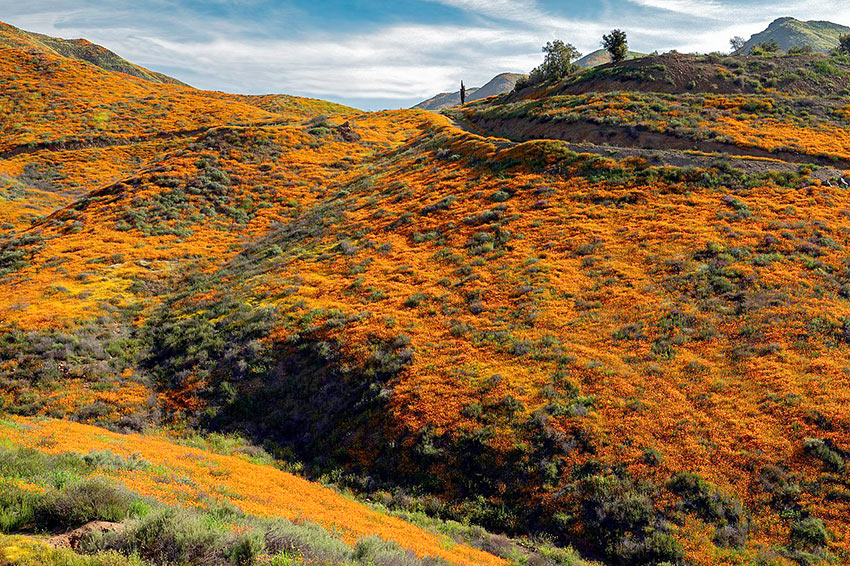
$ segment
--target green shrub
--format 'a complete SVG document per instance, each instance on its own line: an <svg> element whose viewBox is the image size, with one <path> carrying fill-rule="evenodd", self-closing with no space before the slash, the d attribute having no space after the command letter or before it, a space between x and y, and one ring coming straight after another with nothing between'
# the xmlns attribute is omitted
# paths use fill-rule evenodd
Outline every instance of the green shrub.
<svg viewBox="0 0 850 566"><path fill-rule="evenodd" d="M26 233L19 236L8 238L3 241L0 245L0 276L15 272L28 266L30 262L43 247L43 239L41 235L34 233Z"/></svg>
<svg viewBox="0 0 850 566"><path fill-rule="evenodd" d="M34 525L37 500L37 495L9 485L2 485L0 489L0 533L13 533L20 532Z"/></svg>
<svg viewBox="0 0 850 566"><path fill-rule="evenodd" d="M353 557L357 564L372 566L429 566L448 565L446 561L430 558L419 559L412 551L402 549L394 542L388 542L374 535L359 539L355 547Z"/></svg>
<svg viewBox="0 0 850 566"><path fill-rule="evenodd" d="M93 453L94 457L83 457L75 454L49 455L28 449L0 449L0 478L21 480L51 486L52 490L43 495L23 490L8 484L0 487L0 532L39 531L56 528L72 528L93 520L119 521L127 517L137 498L125 490L115 486L102 479L80 479L96 470L95 461L123 460L108 452Z"/></svg>
<svg viewBox="0 0 850 566"><path fill-rule="evenodd" d="M429 297L423 293L414 293L407 298L404 302L404 306L409 308L413 308L418 306Z"/></svg>
<svg viewBox="0 0 850 566"><path fill-rule="evenodd" d="M276 519L264 521L266 551L271 555L308 556L318 564L342 563L351 558L352 549L341 540L334 537L325 529L319 525L312 523L295 524L285 520Z"/></svg>
<svg viewBox="0 0 850 566"><path fill-rule="evenodd" d="M90 467L97 470L114 471L128 471L148 468L150 464L143 459L137 454L132 455L126 459L109 451L94 451L83 457L84 462Z"/></svg>
<svg viewBox="0 0 850 566"><path fill-rule="evenodd" d="M814 72L820 75L827 76L840 76L844 73L840 69L831 64L829 61L822 60L820 61L814 61L813 66Z"/></svg>
<svg viewBox="0 0 850 566"><path fill-rule="evenodd" d="M137 554L157 566L185 565L198 566L243 566L255 563L258 555L265 554L273 557L272 564L290 564L291 557L299 557L306 563L320 565L348 564L370 566L427 566L445 564L441 560L417 558L412 552L374 536L361 539L353 549L320 526L311 523L297 524L281 519L255 519L246 516L234 508L222 507L203 512L186 509L163 509L136 520L130 521L124 531L94 535L83 541L83 549L88 552L118 551L126 555ZM228 526L233 523L245 527L244 532L236 533Z"/></svg>
<svg viewBox="0 0 850 566"><path fill-rule="evenodd" d="M804 442L804 451L811 456L823 462L826 467L833 472L839 472L843 470L845 466L845 458L830 442L817 438L806 438Z"/></svg>
<svg viewBox="0 0 850 566"><path fill-rule="evenodd" d="M669 489L682 498L682 506L684 510L695 513L699 517L716 525L715 542L722 546L731 546L737 547L745 545L749 532L749 521L744 512L742 504L735 498L723 494L714 486L710 484L696 474L686 472L682 472L675 475L668 484Z"/></svg>
<svg viewBox="0 0 850 566"><path fill-rule="evenodd" d="M39 528L74 528L96 520L119 522L130 516L131 504L136 497L128 491L113 484L102 478L91 478L80 482L70 484L57 491L47 493L38 503L35 516Z"/></svg>
<svg viewBox="0 0 850 566"><path fill-rule="evenodd" d="M0 449L0 477L22 479L33 481L43 480L58 488L63 486L67 481L89 473L90 468L81 456L75 454L49 455L34 450L20 448L22 449Z"/></svg>
<svg viewBox="0 0 850 566"><path fill-rule="evenodd" d="M645 483L639 483L624 475L607 474L590 476L581 482L579 491L582 501L582 516L585 534L604 553L613 560L629 564L658 564L663 562L678 563L682 561L684 554L678 542L664 531L665 523L653 506L651 487Z"/></svg>
<svg viewBox="0 0 850 566"><path fill-rule="evenodd" d="M792 543L795 547L807 549L819 549L825 547L831 538L831 534L822 520L818 518L809 517L804 519L797 521L791 527L791 537Z"/></svg>
<svg viewBox="0 0 850 566"><path fill-rule="evenodd" d="M504 191L500 190L495 192L490 196L490 200L494 202L502 202L506 201L511 198L511 193Z"/></svg>
<svg viewBox="0 0 850 566"><path fill-rule="evenodd" d="M227 564L225 552L230 544L235 543L235 536L194 512L171 509L165 509L150 514L129 524L123 532L106 534L101 538L88 541L86 550L116 550L125 554L138 553L144 558L158 565L173 564Z"/></svg>

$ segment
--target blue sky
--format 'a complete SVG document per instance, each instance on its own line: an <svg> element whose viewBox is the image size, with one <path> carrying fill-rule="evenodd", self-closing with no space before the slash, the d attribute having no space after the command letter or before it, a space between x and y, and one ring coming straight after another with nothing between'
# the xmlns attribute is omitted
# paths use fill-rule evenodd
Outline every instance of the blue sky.
<svg viewBox="0 0 850 566"><path fill-rule="evenodd" d="M135 63L175 76L199 88L245 93L284 93L328 99L367 109L408 107L439 92L455 90L461 78L470 86L479 86L501 71L526 72L541 60L540 46L556 37L572 43L585 54L597 49L601 35L616 26L628 32L632 49L646 52L671 50L708 52L728 49L728 39L734 35L749 36L765 28L773 19L783 16L828 20L850 26L850 0L397 0L389 2L363 0L0 0L0 20L31 31L67 38L84 37L109 48Z"/></svg>

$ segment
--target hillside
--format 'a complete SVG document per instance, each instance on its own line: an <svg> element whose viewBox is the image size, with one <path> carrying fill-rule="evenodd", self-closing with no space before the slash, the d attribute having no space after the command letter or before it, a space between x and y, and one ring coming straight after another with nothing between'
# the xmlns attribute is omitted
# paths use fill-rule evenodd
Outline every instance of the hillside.
<svg viewBox="0 0 850 566"><path fill-rule="evenodd" d="M850 169L850 155L846 150L846 97L850 79L850 68L845 61L817 55L772 57L724 57L669 54L635 60L581 72L558 83L513 94L492 105L472 105L464 117L488 132L518 140L545 138L648 149L664 149L721 152L731 156L774 158L791 162ZM801 116L797 109L806 106L807 112Z"/></svg>
<svg viewBox="0 0 850 566"><path fill-rule="evenodd" d="M490 80L487 84L482 87L473 87L467 89L467 101L473 101L509 92L513 90L518 80L524 76L523 74L509 73L502 73ZM460 90L452 93L442 93L418 104L414 108L434 111L438 111L460 105Z"/></svg>
<svg viewBox="0 0 850 566"><path fill-rule="evenodd" d="M607 93L624 91L642 93L663 93L675 95L704 93L722 95L738 94L749 95L763 93L772 89L782 93L804 96L831 98L848 93L848 64L845 60L818 54L808 55L783 55L771 57L745 56L691 55L669 53L664 55L642 57L617 64L608 64L581 71L554 85L547 85L545 95L575 94L597 92Z"/></svg>
<svg viewBox="0 0 850 566"><path fill-rule="evenodd" d="M850 27L845 26L826 21L802 21L789 17L784 17L773 21L766 30L752 36L745 44L742 53L749 54L754 47L765 42L776 41L782 50L786 51L793 47L810 47L816 52L829 53L838 46L840 36L850 33Z"/></svg>
<svg viewBox="0 0 850 566"><path fill-rule="evenodd" d="M0 200L5 232L0 249L4 286L18 290L2 308L3 377L0 381L0 406L11 413L61 416L136 431L160 422L156 389L145 372L132 369L141 360L136 323L146 320L188 271L217 269L243 247L317 201L316 184L356 176L358 163L375 151L389 150L427 122L418 115L368 115L332 103L282 96L231 96L117 75L20 42L4 44L3 97L6 138L0 166L3 194ZM238 482L224 488L221 472L209 478L162 456L181 454L179 448L157 438L109 436L104 430L71 427L67 420L52 423L4 422L0 439L3 449L28 447L57 454L112 451L131 460L142 457L153 473L145 477L135 465L116 481L138 495L177 508L178 520L207 522L232 502L241 511L230 520L253 533L271 528L262 517L288 517L297 523L274 523L288 537L304 538L294 547L283 545L290 559L318 559L328 564L433 564L503 564L505 559L455 543L452 536L512 557L534 558L534 544L519 546L505 538L420 516L419 501L409 504L387 492L386 507L377 512L295 477L230 461ZM0 537L0 558L15 564L66 564L68 552L51 550L26 521L23 538ZM0 458L5 477L0 483L0 531L14 530L17 500L3 486L8 479L7 454ZM179 495L163 476L181 478L196 490ZM160 401L167 411L188 408L179 398L164 393ZM50 480L25 477L21 485L42 494ZM226 498L202 504L206 515L193 515L191 508L214 491ZM569 550L540 550L572 564L582 563ZM85 107L110 110L107 118L94 123L86 118ZM49 335L57 341L33 359L31 347ZM231 545L228 529L200 535ZM392 517L393 513L425 524L436 535ZM217 456L186 453L178 458L202 462ZM288 485L274 500L249 494L279 490ZM126 528L145 525L145 518L130 515ZM65 473L50 460L42 474ZM118 557L96 554L91 559L117 564ZM322 534L303 522L324 524L331 532ZM38 94L49 93L55 102L41 105ZM41 427L49 441L38 441L34 431ZM340 126L347 118L357 122L352 130ZM280 548L280 542L266 541L266 548ZM208 563L189 554L189 563ZM64 528L80 526L70 518Z"/></svg>
<svg viewBox="0 0 850 566"><path fill-rule="evenodd" d="M850 225L850 110L847 60L818 54L780 57L661 55L585 69L563 80L483 99L441 114L416 109L369 113L310 99L229 95L146 81L23 45L0 44L0 107L5 108L0 163L0 410L0 449L30 453L2 459L0 523L0 546L44 554L44 536L72 527L49 503L90 487L91 457L113 463L105 479L134 495L116 499L115 521L127 535L88 539L88 559L126 560L155 518L166 532L180 522L159 513L188 513L187 524L214 526L205 543L227 565L272 546L270 533L318 522L338 553L321 564L456 564L577 565L590 558L606 565L837 564L850 562L850 391L845 380L850 361ZM372 559L375 535L388 542L393 558ZM240 448L213 455L224 437ZM23 504L22 489L46 497ZM262 458L249 466L236 451ZM186 563L208 564L202 552ZM150 552L138 559L162 565Z"/></svg>
<svg viewBox="0 0 850 566"><path fill-rule="evenodd" d="M191 509L199 507L226 515L238 536L253 531L266 530L258 558L274 556L276 547L291 557L319 561L332 552L341 563L347 553L353 563L355 553L373 547L371 558L380 564L392 559L416 566L430 563L419 558L439 559L451 564L500 566L508 563L500 558L456 542L444 534L431 532L393 516L385 509L356 502L332 490L277 469L268 454L239 452L240 446L232 445L230 454L211 452L198 437L183 442L197 447L183 445L166 437L116 434L103 429L62 421L17 420L0 422L4 444L0 451L3 461L0 471L4 500L14 495L35 502L41 497L49 501L55 492L71 500L73 481L57 486L51 480L51 474L76 474L91 493L94 516L79 519L71 515L60 517L64 528L78 527L89 519L115 520L116 499L130 499L127 529L148 528L172 516L167 507L187 509L176 516L197 529ZM167 552L191 554L190 542L178 537L203 537L203 534L177 531ZM156 548L141 549L142 553L153 559ZM117 542L106 540L95 543L114 548ZM262 518L277 518L277 523L262 524ZM3 539L0 535L0 558L4 558ZM357 564L367 564L366 556L358 556ZM169 526L179 530L178 520Z"/></svg>
<svg viewBox="0 0 850 566"><path fill-rule="evenodd" d="M94 44L84 39L66 40L24 31L0 22L0 42L5 45L20 46L24 45L31 51L37 49L51 51L68 58L87 62L108 71L120 72L152 82L185 85L181 81L160 73L154 72L129 62L100 45Z"/></svg>

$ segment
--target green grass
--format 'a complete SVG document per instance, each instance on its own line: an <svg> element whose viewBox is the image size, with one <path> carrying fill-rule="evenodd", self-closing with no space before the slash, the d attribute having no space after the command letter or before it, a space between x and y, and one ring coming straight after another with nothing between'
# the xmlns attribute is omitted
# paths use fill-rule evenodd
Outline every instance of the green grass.
<svg viewBox="0 0 850 566"><path fill-rule="evenodd" d="M198 565L241 566L254 563L260 555L268 557L272 564L285 565L304 559L314 564L361 566L440 566L444 561L431 558L421 558L395 544L373 536L362 539L352 548L333 533L316 524L282 519L252 517L231 506L212 504L201 510L165 505L139 497L109 477L91 476L94 472L134 469L148 464L137 459L125 459L108 452L94 452L85 456L74 454L56 456L19 448L1 448L0 456L0 563L21 566L87 566ZM107 533L92 533L81 538L79 549L82 554L46 547L32 537L73 530L92 521L123 522L124 530ZM44 493L18 487L18 482L42 486ZM240 443L228 437L224 442L229 448ZM223 442L220 437L210 443Z"/></svg>
<svg viewBox="0 0 850 566"><path fill-rule="evenodd" d="M115 552L98 553L91 555L82 555L67 549L56 549L30 537L0 535L0 563L18 566L148 566L145 562L136 556L125 556Z"/></svg>

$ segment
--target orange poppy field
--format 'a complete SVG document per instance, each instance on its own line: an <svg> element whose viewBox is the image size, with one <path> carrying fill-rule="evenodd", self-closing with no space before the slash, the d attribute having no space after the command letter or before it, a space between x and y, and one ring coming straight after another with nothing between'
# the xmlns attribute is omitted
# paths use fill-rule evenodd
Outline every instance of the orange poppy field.
<svg viewBox="0 0 850 566"><path fill-rule="evenodd" d="M226 503L250 517L317 523L352 548L371 535L425 558L456 564L840 564L850 560L850 193L847 189L850 63L820 55L778 56L771 72L800 68L833 91L803 113L810 96L798 78L767 83L763 61L752 55L714 62L703 56L666 55L636 60L618 75L608 65L547 87L529 87L439 114L420 110L366 112L319 100L280 96L231 95L133 76L65 56L5 23L0 26L0 381L0 448L50 455L106 451L147 461L148 468L82 474L106 479L159 506L191 509ZM185 443L190 434L230 434L270 455L261 463ZM4 471L1 486L50 495L51 483ZM445 525L478 535L452 538ZM823 61L839 72L817 75ZM20 529L37 540L51 533Z"/></svg>

